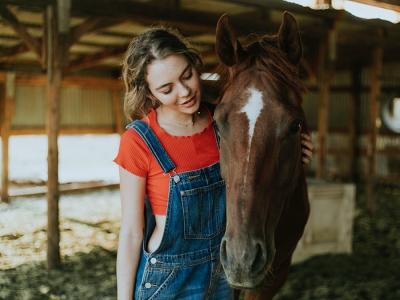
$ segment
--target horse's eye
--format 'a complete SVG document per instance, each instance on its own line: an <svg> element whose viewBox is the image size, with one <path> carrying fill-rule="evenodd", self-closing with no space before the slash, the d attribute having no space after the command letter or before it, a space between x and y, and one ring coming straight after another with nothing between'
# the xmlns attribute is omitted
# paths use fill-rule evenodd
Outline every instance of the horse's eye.
<svg viewBox="0 0 400 300"><path fill-rule="evenodd" d="M299 132L301 128L302 122L298 120L293 123L292 124L290 128L290 132L291 134L295 134Z"/></svg>

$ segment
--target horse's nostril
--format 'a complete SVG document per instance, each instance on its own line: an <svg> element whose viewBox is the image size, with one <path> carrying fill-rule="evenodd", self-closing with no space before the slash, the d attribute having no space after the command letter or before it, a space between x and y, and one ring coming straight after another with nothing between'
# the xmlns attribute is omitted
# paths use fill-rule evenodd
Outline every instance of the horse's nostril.
<svg viewBox="0 0 400 300"><path fill-rule="evenodd" d="M262 245L259 243L257 243L255 247L253 259L253 261L251 264L251 269L252 273L258 273L264 266L266 257L265 257Z"/></svg>
<svg viewBox="0 0 400 300"><path fill-rule="evenodd" d="M227 252L226 245L226 240L224 237L221 242L220 251L221 261L226 264L227 259L227 255L226 250Z"/></svg>

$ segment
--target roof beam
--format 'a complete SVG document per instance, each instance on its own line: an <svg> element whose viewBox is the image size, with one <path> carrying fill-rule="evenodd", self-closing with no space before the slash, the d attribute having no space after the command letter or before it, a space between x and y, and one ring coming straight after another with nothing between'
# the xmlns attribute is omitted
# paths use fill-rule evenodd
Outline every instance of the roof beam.
<svg viewBox="0 0 400 300"><path fill-rule="evenodd" d="M400 12L400 1L398 0L351 0L352 2L356 2L362 4L364 4L377 7L395 11L398 12Z"/></svg>
<svg viewBox="0 0 400 300"><path fill-rule="evenodd" d="M103 61L108 59L111 57L121 55L126 52L127 47L128 46L124 45L122 46L114 47L110 47L105 50L105 51L98 53L90 55L86 55L83 57L70 62L69 66L64 70L67 72L69 72L78 70L92 67L97 65Z"/></svg>
<svg viewBox="0 0 400 300"><path fill-rule="evenodd" d="M81 37L86 34L96 32L103 29L119 23L122 21L118 20L120 21L114 20L105 20L104 18L100 17L90 17L81 24L71 29L70 44L70 46L78 42Z"/></svg>
<svg viewBox="0 0 400 300"><path fill-rule="evenodd" d="M40 62L41 60L41 46L39 42L31 36L24 26L23 26L11 12L4 4L0 4L0 15L4 20L18 35L21 39L24 44L36 55L39 60Z"/></svg>

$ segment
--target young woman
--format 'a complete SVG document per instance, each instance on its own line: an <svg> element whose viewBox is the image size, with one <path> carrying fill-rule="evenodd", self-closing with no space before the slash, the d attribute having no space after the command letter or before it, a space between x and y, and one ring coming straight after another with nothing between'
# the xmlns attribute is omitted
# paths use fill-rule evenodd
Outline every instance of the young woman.
<svg viewBox="0 0 400 300"><path fill-rule="evenodd" d="M121 139L119 152L115 160L119 166L122 215L118 249L117 270L118 299L233 299L233 290L228 286L219 258L219 247L225 228L225 185L220 175L219 162L219 142L211 112L205 104L201 102L202 92L198 68L202 63L199 56L177 32L166 28L156 28L144 32L132 41L125 55L122 73L126 89L124 111L131 121L141 119L130 124ZM306 164L312 156L312 145L308 136L303 136L304 160Z"/></svg>

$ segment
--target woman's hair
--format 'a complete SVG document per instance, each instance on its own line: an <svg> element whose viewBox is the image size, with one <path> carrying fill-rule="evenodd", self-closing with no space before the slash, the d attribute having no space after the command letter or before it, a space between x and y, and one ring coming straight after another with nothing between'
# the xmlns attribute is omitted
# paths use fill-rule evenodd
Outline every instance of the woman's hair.
<svg viewBox="0 0 400 300"><path fill-rule="evenodd" d="M125 85L124 110L125 114L130 121L142 118L150 112L152 106L152 102L148 96L151 92L146 81L147 71L147 67L152 61L157 59L161 60L173 54L180 54L186 56L193 65L197 68L203 65L200 55L195 49L191 48L187 40L182 37L176 30L170 28L160 27L156 27L148 30L138 35L129 45L123 60L122 77Z"/></svg>

